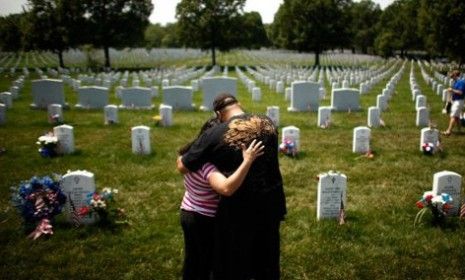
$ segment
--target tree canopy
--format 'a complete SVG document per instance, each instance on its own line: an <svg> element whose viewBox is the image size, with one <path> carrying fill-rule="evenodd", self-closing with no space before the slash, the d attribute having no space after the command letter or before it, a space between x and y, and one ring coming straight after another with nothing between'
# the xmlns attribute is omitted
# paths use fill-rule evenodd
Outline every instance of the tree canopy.
<svg viewBox="0 0 465 280"><path fill-rule="evenodd" d="M227 51L237 46L237 42L233 41L236 26L234 23L236 18L240 16L246 0L183 0L176 6L176 16L178 20L179 28L179 34L181 42L186 46L200 48L204 50L211 50L212 56L212 65L216 65L216 49Z"/></svg>

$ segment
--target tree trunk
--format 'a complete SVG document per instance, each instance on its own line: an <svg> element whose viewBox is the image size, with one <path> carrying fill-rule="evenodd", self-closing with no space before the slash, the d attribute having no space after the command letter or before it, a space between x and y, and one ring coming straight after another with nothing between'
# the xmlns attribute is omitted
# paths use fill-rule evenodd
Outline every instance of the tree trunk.
<svg viewBox="0 0 465 280"><path fill-rule="evenodd" d="M62 50L58 50L57 52L59 60L59 66L62 68L66 67L64 65L63 56L63 52Z"/></svg>
<svg viewBox="0 0 465 280"><path fill-rule="evenodd" d="M109 48L108 46L104 46L105 62L105 68L109 69L110 67L110 61Z"/></svg>
<svg viewBox="0 0 465 280"><path fill-rule="evenodd" d="M215 66L216 64L216 50L214 45L211 46L212 62L212 66Z"/></svg>
<svg viewBox="0 0 465 280"><path fill-rule="evenodd" d="M318 66L320 65L320 52L319 50L315 50L315 65Z"/></svg>

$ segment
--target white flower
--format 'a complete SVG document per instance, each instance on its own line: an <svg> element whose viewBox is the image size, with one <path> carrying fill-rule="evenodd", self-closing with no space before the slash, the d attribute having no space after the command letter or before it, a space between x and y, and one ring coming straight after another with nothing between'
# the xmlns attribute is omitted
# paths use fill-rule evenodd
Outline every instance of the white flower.
<svg viewBox="0 0 465 280"><path fill-rule="evenodd" d="M106 187L102 189L102 192L105 193L111 193L111 188Z"/></svg>
<svg viewBox="0 0 465 280"><path fill-rule="evenodd" d="M113 193L117 194L118 193L118 189L113 189Z"/></svg>
<svg viewBox="0 0 465 280"><path fill-rule="evenodd" d="M444 204L444 200L443 200L442 196L438 195L440 196L434 196L432 199L432 204L434 204L439 205Z"/></svg>

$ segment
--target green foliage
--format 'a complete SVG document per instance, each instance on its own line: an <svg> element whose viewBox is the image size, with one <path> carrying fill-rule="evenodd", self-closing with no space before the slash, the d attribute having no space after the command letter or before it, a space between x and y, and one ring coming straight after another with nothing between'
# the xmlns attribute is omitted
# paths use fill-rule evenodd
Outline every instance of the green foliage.
<svg viewBox="0 0 465 280"><path fill-rule="evenodd" d="M0 41L0 49L3 51L12 51L14 52L22 49L22 37L21 20L23 16L22 14L14 14L3 17L0 17L0 38L2 38Z"/></svg>
<svg viewBox="0 0 465 280"><path fill-rule="evenodd" d="M353 46L361 50L362 53L366 54L370 48L373 48L375 39L377 34L377 29L375 28L380 18L382 12L378 4L375 5L371 0L363 0L359 2L353 2L350 7L351 24L350 25L351 29L352 45Z"/></svg>
<svg viewBox="0 0 465 280"><path fill-rule="evenodd" d="M86 0L82 1L85 8L88 27L89 32L87 40L92 43L95 47L103 47L105 56L105 67L110 67L109 47L130 47L141 43L144 39L144 32L149 23L148 18L153 9L153 5L150 0L112 0L100 1Z"/></svg>
<svg viewBox="0 0 465 280"><path fill-rule="evenodd" d="M182 178L175 169L176 150L197 135L200 126L212 113L174 111L174 126L165 128L152 126L153 111L119 111L120 125L104 126L102 110L79 110L72 107L64 112L65 123L74 126L76 153L51 159L41 158L37 151L36 138L53 127L47 122L47 112L28 108L32 100L30 80L38 77L31 74L13 107L7 111L7 123L0 127L0 146L8 150L0 155L0 279L180 279L183 256L183 240L179 217L179 208L183 193ZM382 115L387 127L372 129L371 145L375 155L373 160L351 153L353 127L366 124L368 107L376 104L376 95L381 92L388 80L383 80L368 93L361 96L362 112L332 112L332 127L323 130L316 126L317 116L315 112L289 113L283 96L269 90L267 85L258 82L263 94L261 102L252 102L250 95L242 84L238 82L238 98L248 111L264 113L269 105L280 106L281 127L294 125L301 129L301 155L296 159L280 156L280 163L289 212L281 228L281 259L282 279L463 279L465 275L464 227L453 223L444 229L424 225L414 228L413 223L417 209L414 203L424 191L431 189L433 174L444 169L464 174L463 161L465 154L463 132L441 140L445 151L429 158L419 151L420 130L415 125L415 106L411 99L408 65L386 110ZM58 219L52 237L34 242L25 239L18 215L9 204L9 187L35 175L44 175L56 172L64 174L68 169L93 171L98 189L110 187L119 189L118 205L125 208L131 225L114 231L95 227L71 228ZM315 175L335 169L348 176L348 197L346 225L340 226L334 220L316 221L317 182ZM130 127L143 124L151 126L152 155L136 156L131 153ZM441 114L442 100L423 82L418 66L415 75L423 94L427 95L432 120L441 129L447 127L448 117ZM18 76L3 72L0 77L0 91L5 91ZM250 60L233 53L220 57L224 61L234 61L239 65L249 64ZM66 100L72 105L76 103L77 94L65 85ZM200 105L202 98L200 92L194 92L194 102ZM119 104L111 88L110 103ZM156 106L162 102L161 96L154 99ZM321 101L323 106L329 105L330 99Z"/></svg>
<svg viewBox="0 0 465 280"><path fill-rule="evenodd" d="M235 18L239 16L245 3L245 0L183 0L176 6L176 16L178 20L181 42L188 47L199 48L205 50L211 50L212 54L212 65L216 65L216 49L223 51L229 50L237 46L237 42L234 41L234 36L231 35L237 27L233 24Z"/></svg>
<svg viewBox="0 0 465 280"><path fill-rule="evenodd" d="M319 65L319 54L325 50L332 48L347 46L349 41L349 15L345 12L350 1L342 0L318 0L314 1L298 0L286 0L280 7L275 16L275 20L273 24L272 40L274 40L274 44L284 48L302 51L311 51L315 53L316 57L316 65Z"/></svg>

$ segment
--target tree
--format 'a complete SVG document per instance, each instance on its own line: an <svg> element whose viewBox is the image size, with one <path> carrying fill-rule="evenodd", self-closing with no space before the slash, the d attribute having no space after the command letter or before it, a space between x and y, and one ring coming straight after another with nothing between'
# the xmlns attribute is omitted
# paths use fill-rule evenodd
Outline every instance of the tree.
<svg viewBox="0 0 465 280"><path fill-rule="evenodd" d="M373 47L377 32L376 26L380 18L382 11L379 5L374 3L370 0L363 0L359 2L355 2L350 6L351 24L351 28L352 46L361 50L362 53L367 54L370 47Z"/></svg>
<svg viewBox="0 0 465 280"><path fill-rule="evenodd" d="M105 61L105 67L109 69L110 65L109 47L130 47L142 43L144 39L144 32L149 23L148 18L151 13L153 6L150 0L102 0L98 1L92 0L84 0L86 15L90 35L89 42L96 47L101 47L104 49Z"/></svg>
<svg viewBox="0 0 465 280"><path fill-rule="evenodd" d="M346 46L349 44L349 16L347 10L350 0L316 0L312 1L304 0L284 0L275 16L273 31L274 44L280 47L301 51L313 51L315 54L315 64L319 65L319 57L322 52L327 49Z"/></svg>
<svg viewBox="0 0 465 280"><path fill-rule="evenodd" d="M235 47L232 34L237 26L234 25L234 19L239 16L245 3L245 0L183 0L176 6L176 16L178 20L181 42L185 45L191 47L197 47L206 50L211 50L212 58L212 65L216 65L216 54L215 52L217 48L224 52Z"/></svg>
<svg viewBox="0 0 465 280"><path fill-rule="evenodd" d="M3 17L0 17L0 38L3 38L0 41L0 49L3 51L10 51L14 52L19 51L22 47L22 40L21 19L24 14L14 14Z"/></svg>
<svg viewBox="0 0 465 280"><path fill-rule="evenodd" d="M269 46L270 44L267 34L260 15L258 12L249 12L238 16L234 19L235 33L231 35L234 41L233 45L250 49L258 49L263 46Z"/></svg>
<svg viewBox="0 0 465 280"><path fill-rule="evenodd" d="M430 1L422 0L418 17L418 25L421 34L424 39L426 50L431 54L446 54L452 59L457 59L461 66L465 61L465 2L460 0L440 1Z"/></svg>
<svg viewBox="0 0 465 280"><path fill-rule="evenodd" d="M422 38L419 36L417 24L419 0L397 0L383 11L378 25L379 31L376 41L375 46L378 52L383 55L392 55L395 50L399 50L402 57L408 50L417 50L422 48ZM392 53L385 53L384 50L391 50Z"/></svg>
<svg viewBox="0 0 465 280"><path fill-rule="evenodd" d="M163 27L159 24L150 24L146 29L144 33L145 43L146 41L146 47L151 48L160 48L162 40L165 35L165 28Z"/></svg>
<svg viewBox="0 0 465 280"><path fill-rule="evenodd" d="M81 43L81 39L80 32L84 25L83 17L84 11L79 0L28 0L28 11L24 23L25 45L26 49L35 49L52 51L58 55L60 67L64 67L63 54L64 51Z"/></svg>

